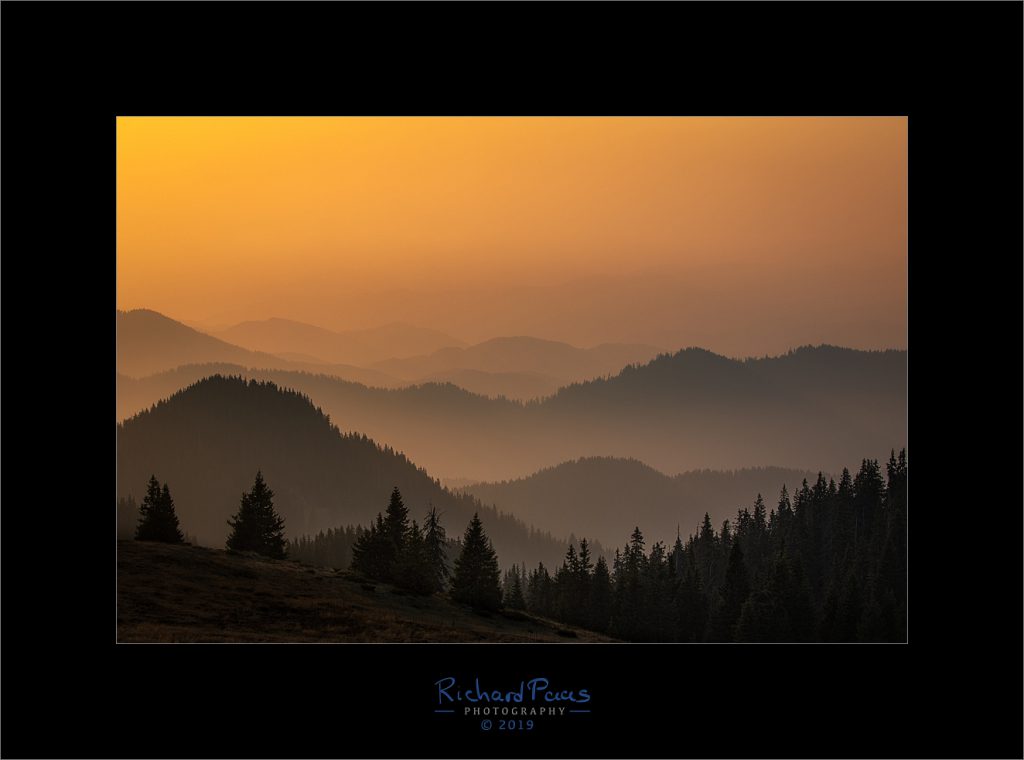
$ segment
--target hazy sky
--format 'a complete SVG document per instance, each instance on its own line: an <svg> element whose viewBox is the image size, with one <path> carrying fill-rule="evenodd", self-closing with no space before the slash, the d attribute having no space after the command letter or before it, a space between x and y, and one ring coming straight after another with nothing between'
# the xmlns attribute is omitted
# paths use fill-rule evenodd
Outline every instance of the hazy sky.
<svg viewBox="0 0 1024 760"><path fill-rule="evenodd" d="M118 119L118 307L155 309L177 319L214 326L278 315L337 329L368 327L399 320L444 330L471 342L502 334L532 334L588 346L607 340L647 342L666 348L695 344L733 355L773 353L804 343L830 342L862 348L906 347L907 123L905 118L136 118Z"/></svg>

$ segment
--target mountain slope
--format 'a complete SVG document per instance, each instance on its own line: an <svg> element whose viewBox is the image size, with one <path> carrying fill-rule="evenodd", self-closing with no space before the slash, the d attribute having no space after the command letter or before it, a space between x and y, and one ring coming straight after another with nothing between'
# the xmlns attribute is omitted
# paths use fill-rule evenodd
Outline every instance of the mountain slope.
<svg viewBox="0 0 1024 760"><path fill-rule="evenodd" d="M367 584L352 574L201 547L179 546L148 542L119 541L117 555L117 638L119 642L518 642L608 641L606 637L522 612L509 611L482 615L440 596L421 597L392 592L391 586L379 583Z"/></svg>
<svg viewBox="0 0 1024 760"><path fill-rule="evenodd" d="M566 462L517 480L474 484L459 490L472 494L484 502L559 535L574 533L598 539L607 547L624 544L634 526L640 525L650 540L671 540L678 525L686 536L702 521L705 511L710 514L717 530L723 519L734 519L738 507L750 505L757 493L762 493L767 504L774 504L784 483L792 493L805 477L813 482L815 473L772 467L727 471L698 470L670 477L634 459L595 457Z"/></svg>
<svg viewBox="0 0 1024 760"><path fill-rule="evenodd" d="M314 361L291 360L277 355L245 349L205 334L156 312L144 309L125 312L117 311L117 372L125 381L125 387L130 393L134 385L127 380L140 380L191 365L216 364L250 368L281 369L318 372L376 387L396 387L404 383L380 371L342 364L327 364ZM157 381L156 385L164 385L163 381Z"/></svg>
<svg viewBox="0 0 1024 760"><path fill-rule="evenodd" d="M432 352L447 347L457 347L466 345L463 341L435 330L398 323L394 323L371 329L338 332L292 320L273 318L265 320L243 322L218 333L218 337L250 349L279 354L283 352L305 354L327 363L364 365L385 359Z"/></svg>
<svg viewBox="0 0 1024 760"><path fill-rule="evenodd" d="M116 341L117 373L133 377L149 375L189 363L224 362L253 366L280 367L288 364L276 357L257 354L200 332L154 311L140 309L126 312L118 311L116 317Z"/></svg>
<svg viewBox="0 0 1024 760"><path fill-rule="evenodd" d="M119 498L131 495L139 502L150 474L169 484L183 529L205 544L222 546L228 531L227 520L238 508L241 493L249 489L259 468L276 495L275 504L286 521L286 535L297 536L348 523L368 524L377 513L385 510L392 487L399 487L412 517L421 522L430 502L437 507L451 536L460 536L474 512L478 511L503 563L553 561L564 553L564 544L528 529L522 522L482 507L472 496L450 493L404 456L361 435L341 435L326 416L299 393L281 390L272 384L217 376L203 380L117 426L117 486Z"/></svg>

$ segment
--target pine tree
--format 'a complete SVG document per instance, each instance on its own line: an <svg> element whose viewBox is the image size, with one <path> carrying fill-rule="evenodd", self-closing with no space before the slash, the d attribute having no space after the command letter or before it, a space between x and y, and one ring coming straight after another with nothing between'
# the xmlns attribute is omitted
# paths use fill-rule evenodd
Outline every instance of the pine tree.
<svg viewBox="0 0 1024 760"><path fill-rule="evenodd" d="M554 579L556 595L556 615L559 620L575 625L584 625L587 608L587 591L589 584L590 555L587 541L583 539L580 545L580 555L576 551L574 545L570 543L562 566L557 571Z"/></svg>
<svg viewBox="0 0 1024 760"><path fill-rule="evenodd" d="M285 555L284 520L275 512L273 504L273 491L268 487L263 479L261 471L258 470L252 491L242 494L239 512L228 523L232 530L227 542L227 549L237 551L251 551L273 558L282 559Z"/></svg>
<svg viewBox="0 0 1024 760"><path fill-rule="evenodd" d="M396 485L392 491L382 527L383 537L380 548L383 554L382 563L386 570L384 580L396 580L397 566L410 530L408 511L403 502L400 492Z"/></svg>
<svg viewBox="0 0 1024 760"><path fill-rule="evenodd" d="M421 533L420 540L423 545L415 547L410 552L406 552L411 530L407 509L404 504L399 489L394 486L385 515L378 513L376 521L367 531L358 538L352 550L352 569L369 578L390 582L407 587L409 566L422 560L426 563L423 570L428 579L432 577L433 571L427 561L437 547L427 547L427 539ZM445 532L437 524L432 540L441 540L440 557L444 556L443 544ZM413 583L417 591L422 585L417 581ZM422 556L406 557L408 553L419 555L422 549Z"/></svg>
<svg viewBox="0 0 1024 760"><path fill-rule="evenodd" d="M424 541L428 567L428 571L432 584L433 590L438 592L443 591L449 576L445 546L447 539L445 530L440 523L439 516L435 508L431 504L424 525Z"/></svg>
<svg viewBox="0 0 1024 760"><path fill-rule="evenodd" d="M531 572L527 583L526 596L527 609L541 616L550 617L552 613L552 594L551 590L552 582L550 575L541 561L536 570Z"/></svg>
<svg viewBox="0 0 1024 760"><path fill-rule="evenodd" d="M702 589L698 570L691 552L685 562L681 583L677 586L675 599L677 632L676 641L697 642L702 640L707 626L707 598ZM738 541L733 543L738 547Z"/></svg>
<svg viewBox="0 0 1024 760"><path fill-rule="evenodd" d="M401 552L398 557L394 572L394 581L396 585L422 595L428 595L434 592L435 588L431 572L429 559L422 533L415 521L413 521L405 537Z"/></svg>
<svg viewBox="0 0 1024 760"><path fill-rule="evenodd" d="M580 538L578 559L574 574L574 583L576 598L574 622L581 626L587 626L590 621L592 575L594 566L591 560L590 545L586 538Z"/></svg>
<svg viewBox="0 0 1024 760"><path fill-rule="evenodd" d="M675 608L672 603L673 593L673 583L669 568L668 556L663 543L659 541L653 544L645 565L642 580L642 612L641 639L645 641L670 641L675 633Z"/></svg>
<svg viewBox="0 0 1024 760"><path fill-rule="evenodd" d="M834 539L831 554L834 562L845 555L847 547L853 543L855 517L853 501L853 487L851 475L848 469L844 468L839 482L834 501Z"/></svg>
<svg viewBox="0 0 1024 760"><path fill-rule="evenodd" d="M684 567L684 547L681 538L679 527L677 524L677 535L670 558L671 562L671 567L674 575L678 578L683 577Z"/></svg>
<svg viewBox="0 0 1024 760"><path fill-rule="evenodd" d="M758 492L754 505L753 516L755 529L762 534L767 531L766 512L766 508L761 494Z"/></svg>
<svg viewBox="0 0 1024 760"><path fill-rule="evenodd" d="M184 543L184 537L180 529L173 502L167 483L161 487L155 476L151 476L147 489L147 494L139 508L139 519L134 538L141 541L155 541L169 543Z"/></svg>
<svg viewBox="0 0 1024 760"><path fill-rule="evenodd" d="M455 569L451 587L451 596L453 600L479 608L489 610L498 610L501 605L500 572L497 556L490 541L485 534L479 516L475 513L466 530L463 541L461 554L455 563Z"/></svg>
<svg viewBox="0 0 1024 760"><path fill-rule="evenodd" d="M748 573L744 561L743 553L739 542L734 542L730 555L725 580L716 609L710 622L710 641L734 641L736 625L750 592L750 585Z"/></svg>
<svg viewBox="0 0 1024 760"><path fill-rule="evenodd" d="M359 535L352 548L352 556L351 569L369 578L379 580L385 580L389 575L391 567L386 563L387 555L387 540L384 530L384 523L382 513L377 513L376 523L371 523L370 527Z"/></svg>
<svg viewBox="0 0 1024 760"><path fill-rule="evenodd" d="M510 573L509 591L505 597L505 607L509 609L518 610L523 610L526 606L523 591L523 586L517 566L512 566Z"/></svg>
<svg viewBox="0 0 1024 760"><path fill-rule="evenodd" d="M612 608L612 587L610 573L606 562L603 556L599 556L593 574L591 581L589 614L586 626L593 630L603 632L607 631L610 623Z"/></svg>
<svg viewBox="0 0 1024 760"><path fill-rule="evenodd" d="M644 607L644 598L642 577L647 562L644 550L644 539L641 531L637 525L631 535L630 542L621 553L617 551L613 572L613 607L611 631L614 636L627 640L636 640L641 633L641 619Z"/></svg>

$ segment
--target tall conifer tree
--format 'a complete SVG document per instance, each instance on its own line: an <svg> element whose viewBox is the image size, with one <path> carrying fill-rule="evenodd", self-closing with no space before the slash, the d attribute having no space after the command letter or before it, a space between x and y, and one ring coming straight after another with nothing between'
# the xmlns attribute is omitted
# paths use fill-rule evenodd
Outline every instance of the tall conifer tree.
<svg viewBox="0 0 1024 760"><path fill-rule="evenodd" d="M232 530L227 542L227 549L238 551L251 551L273 558L284 558L286 542L284 538L284 520L276 513L273 503L273 492L264 481L261 471L258 470L252 490L242 495L239 510L228 523Z"/></svg>
<svg viewBox="0 0 1024 760"><path fill-rule="evenodd" d="M475 513L465 532L460 556L456 559L451 589L452 599L482 609L497 610L501 605L500 572L497 556L490 541L485 534L479 516Z"/></svg>
<svg viewBox="0 0 1024 760"><path fill-rule="evenodd" d="M139 508L139 522L136 528L135 536L136 540L170 543L184 543L184 537L180 529L173 502L167 483L161 487L155 476L151 476L147 489L147 493Z"/></svg>

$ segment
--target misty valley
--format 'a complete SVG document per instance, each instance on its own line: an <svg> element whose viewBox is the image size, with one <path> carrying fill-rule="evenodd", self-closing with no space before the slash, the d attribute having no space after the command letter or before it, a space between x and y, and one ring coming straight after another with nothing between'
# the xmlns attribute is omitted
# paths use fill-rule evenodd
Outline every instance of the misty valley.
<svg viewBox="0 0 1024 760"><path fill-rule="evenodd" d="M117 241L115 335L116 486L119 641L426 642L907 642L907 119L903 117L123 117L117 118Z"/></svg>
<svg viewBox="0 0 1024 760"><path fill-rule="evenodd" d="M118 630L121 641L441 641L834 642L906 640L906 351L865 352L826 346L801 348L780 356L738 361L693 348L672 353L637 346L591 352L545 341L490 341L483 349L428 331L395 325L361 339L293 323L249 323L221 333L280 349L288 336L303 335L286 358L239 347L150 311L118 312L117 452ZM500 369L499 383L513 382L547 364L552 392L529 399L482 395L459 385L459 371L474 382ZM434 354L381 360L389 340L395 353L435 345ZM418 379L448 369L444 382Z"/></svg>

